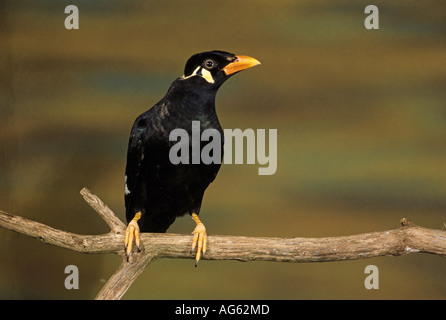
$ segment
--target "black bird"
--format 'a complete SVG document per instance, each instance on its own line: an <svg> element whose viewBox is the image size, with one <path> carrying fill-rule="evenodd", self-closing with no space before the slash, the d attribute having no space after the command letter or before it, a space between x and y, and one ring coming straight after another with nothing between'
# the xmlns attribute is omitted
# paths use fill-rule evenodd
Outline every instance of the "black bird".
<svg viewBox="0 0 446 320"><path fill-rule="evenodd" d="M173 164L169 157L169 151L178 141L170 141L169 136L172 130L179 128L186 130L192 142L192 121L200 121L200 133L207 129L215 129L220 133L223 141L223 133L215 109L215 98L217 91L224 81L237 72L261 63L255 59L250 57L228 53L223 51L211 51L193 55L187 62L184 71L184 75L173 82L164 97L150 109L138 116L133 125L129 140L125 178L125 196L126 216L128 224L125 237L126 257L130 257L134 238L139 251L139 232L153 232L164 233L178 216L190 214L197 225L193 232L194 236L191 252L197 247L196 265L206 250L207 238L206 229L198 217L204 193L209 184L215 179L221 163L200 164L181 164ZM223 157L223 145L220 153Z"/></svg>

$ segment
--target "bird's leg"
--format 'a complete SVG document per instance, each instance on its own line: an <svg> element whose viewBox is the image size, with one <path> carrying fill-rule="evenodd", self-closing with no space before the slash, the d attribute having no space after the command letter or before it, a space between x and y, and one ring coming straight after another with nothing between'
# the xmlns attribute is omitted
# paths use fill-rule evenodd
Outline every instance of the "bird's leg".
<svg viewBox="0 0 446 320"><path fill-rule="evenodd" d="M193 232L192 233L194 236L191 250L191 254L194 250L196 246L197 248L196 257L196 261L195 266L197 266L201 256L205 254L207 245L207 236L206 229L203 223L199 219L197 214L193 213L192 218L196 223L197 224Z"/></svg>
<svg viewBox="0 0 446 320"><path fill-rule="evenodd" d="M129 259L129 257L132 251L133 240L134 238L139 252L140 250L140 235L139 237L140 232L139 227L137 222L141 217L141 213L140 211L135 214L135 215L133 219L131 220L126 229L125 238L125 246L127 257L127 262Z"/></svg>

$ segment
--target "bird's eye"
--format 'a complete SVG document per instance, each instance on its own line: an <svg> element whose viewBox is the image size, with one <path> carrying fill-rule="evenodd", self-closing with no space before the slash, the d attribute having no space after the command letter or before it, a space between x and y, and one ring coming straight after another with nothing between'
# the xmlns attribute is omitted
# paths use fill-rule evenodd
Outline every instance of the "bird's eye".
<svg viewBox="0 0 446 320"><path fill-rule="evenodd" d="M209 70L210 69L212 69L215 65L215 61L211 59L207 59L204 63L205 68Z"/></svg>

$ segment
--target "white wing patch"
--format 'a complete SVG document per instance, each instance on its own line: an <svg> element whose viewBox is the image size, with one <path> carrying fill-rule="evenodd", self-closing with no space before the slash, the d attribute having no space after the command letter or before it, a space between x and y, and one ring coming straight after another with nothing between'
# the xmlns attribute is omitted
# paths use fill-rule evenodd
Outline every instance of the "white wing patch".
<svg viewBox="0 0 446 320"><path fill-rule="evenodd" d="M125 177L125 195L126 195L130 194L130 190L128 189L127 182L127 174Z"/></svg>

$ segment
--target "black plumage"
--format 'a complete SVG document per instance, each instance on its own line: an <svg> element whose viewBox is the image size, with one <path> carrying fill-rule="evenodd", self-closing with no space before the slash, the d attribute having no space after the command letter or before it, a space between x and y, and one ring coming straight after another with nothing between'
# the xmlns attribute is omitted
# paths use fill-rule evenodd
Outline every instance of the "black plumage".
<svg viewBox="0 0 446 320"><path fill-rule="evenodd" d="M139 223L142 232L165 232L178 216L194 212L198 214L200 209L203 195L205 190L214 179L221 164L172 164L169 158L169 150L177 141L169 141L169 133L176 128L183 128L191 135L192 121L200 119L200 131L210 128L223 132L217 117L214 104L216 90L201 77L195 77L187 80L178 79L172 85L166 95L160 102L137 118L133 127L129 143L126 171L127 189L129 193L125 195L126 212L128 223L139 210L143 213Z"/></svg>
<svg viewBox="0 0 446 320"><path fill-rule="evenodd" d="M178 216L186 214L199 214L205 190L215 178L220 168L220 163L202 164L172 164L169 155L170 148L178 142L169 140L169 136L172 130L179 128L185 129L189 134L190 148L192 141L192 121L200 121L200 132L206 129L215 129L223 136L223 131L219 122L215 108L215 98L218 90L225 80L235 73L260 63L256 60L245 56L239 56L221 51L212 51L194 55L187 61L183 76L174 81L163 98L150 109L138 116L133 125L129 140L125 178L125 203L127 220L129 224L138 212L141 216L137 220L140 231L145 232L165 232ZM223 145L220 153L223 157Z"/></svg>

